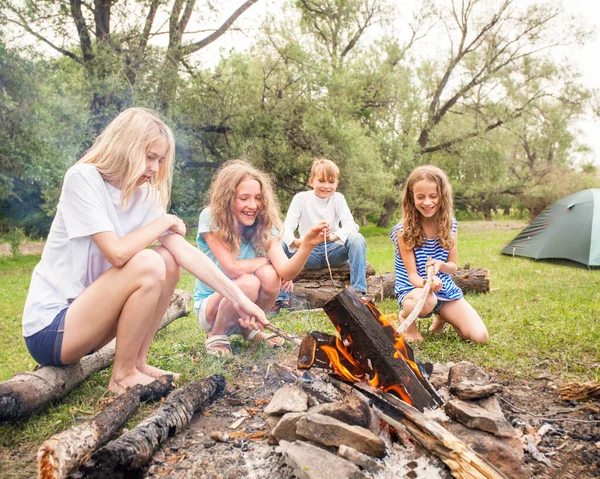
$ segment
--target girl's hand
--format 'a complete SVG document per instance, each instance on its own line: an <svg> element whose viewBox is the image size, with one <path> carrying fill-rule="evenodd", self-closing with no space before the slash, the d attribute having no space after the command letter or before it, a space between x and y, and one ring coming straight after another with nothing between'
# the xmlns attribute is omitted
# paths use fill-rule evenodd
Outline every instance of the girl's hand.
<svg viewBox="0 0 600 479"><path fill-rule="evenodd" d="M251 302L247 297L234 305L236 311L240 314L239 323L244 329L263 330L264 328L269 322L266 318L264 311L258 307L255 303Z"/></svg>
<svg viewBox="0 0 600 479"><path fill-rule="evenodd" d="M437 276L433 276L432 278L431 289L432 292L436 292L441 290L443 286L441 279Z"/></svg>
<svg viewBox="0 0 600 479"><path fill-rule="evenodd" d="M441 268L445 263L443 261L439 260L431 259L433 260L429 260L426 264L426 270L427 272L427 268L431 265L433 265L434 269L434 275L438 274Z"/></svg>
<svg viewBox="0 0 600 479"><path fill-rule="evenodd" d="M293 281L291 280L287 280L289 281L282 281L280 289L285 293L289 293L288 294L293 292Z"/></svg>
<svg viewBox="0 0 600 479"><path fill-rule="evenodd" d="M172 223L172 226L168 229L174 233L179 234L183 237L185 237L186 233L186 227L184 222L178 217L174 215L168 214L170 215L166 215L171 219Z"/></svg>
<svg viewBox="0 0 600 479"><path fill-rule="evenodd" d="M323 241L329 233L329 229L330 227L327 222L323 220L316 225L311 228L306 234L302 240L303 244L307 244L314 247L323 242Z"/></svg>

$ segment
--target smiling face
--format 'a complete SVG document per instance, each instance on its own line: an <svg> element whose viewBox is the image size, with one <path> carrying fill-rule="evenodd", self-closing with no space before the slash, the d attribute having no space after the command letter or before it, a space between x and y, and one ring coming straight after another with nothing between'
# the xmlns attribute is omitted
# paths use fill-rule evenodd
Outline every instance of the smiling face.
<svg viewBox="0 0 600 479"><path fill-rule="evenodd" d="M147 182L151 181L157 174L167 154L169 145L166 139L159 138L149 145L146 151L146 168L143 174L136 182L136 186L140 186Z"/></svg>
<svg viewBox="0 0 600 479"><path fill-rule="evenodd" d="M236 193L234 202L233 211L234 216L240 225L247 226L252 226L255 222L258 215L263 207L262 191L261 184L255 179L249 178L241 182L236 189Z"/></svg>
<svg viewBox="0 0 600 479"><path fill-rule="evenodd" d="M317 175L317 176L309 178L309 183L313 189L317 197L324 199L331 197L336 191L339 183L339 180L331 178L326 178L325 176Z"/></svg>
<svg viewBox="0 0 600 479"><path fill-rule="evenodd" d="M437 184L435 181L427 179L422 179L422 180L415 182L413 186L413 196L415 207L424 218L433 218L439 210L440 202L440 197Z"/></svg>

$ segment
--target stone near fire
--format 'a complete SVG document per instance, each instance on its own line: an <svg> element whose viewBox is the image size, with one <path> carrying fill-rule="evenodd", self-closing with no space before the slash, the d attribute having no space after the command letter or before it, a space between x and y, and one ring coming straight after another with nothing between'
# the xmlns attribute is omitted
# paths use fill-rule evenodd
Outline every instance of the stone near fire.
<svg viewBox="0 0 600 479"><path fill-rule="evenodd" d="M286 384L275 393L270 403L265 407L264 412L270 415L282 415L291 412L305 412L308 408L308 396L304 391L295 385Z"/></svg>
<svg viewBox="0 0 600 479"><path fill-rule="evenodd" d="M483 385L478 384L474 381L466 380L455 385L450 388L450 392L461 399L468 400L480 399L488 397L496 393L502 392L504 388L501 384L495 383L491 383Z"/></svg>
<svg viewBox="0 0 600 479"><path fill-rule="evenodd" d="M311 444L299 441L294 442L290 442L283 440L280 444L280 449L287 465L291 467L295 475L299 479L366 479L366 477L356 465L342 458Z"/></svg>
<svg viewBox="0 0 600 479"><path fill-rule="evenodd" d="M301 438L296 434L296 428L298 421L306 415L306 413L286 413L279 421L272 431L269 437L269 444L277 444L279 441L284 440L291 442Z"/></svg>
<svg viewBox="0 0 600 479"><path fill-rule="evenodd" d="M267 417L265 421L269 431L273 430L275 428L282 416L280 415L272 415Z"/></svg>
<svg viewBox="0 0 600 479"><path fill-rule="evenodd" d="M296 431L297 434L307 439L326 446L335 446L346 445L352 447L360 452L379 458L385 456L385 445L383 441L369 430L359 426L352 426L344 423L336 419L319 414L309 414L297 422Z"/></svg>
<svg viewBox="0 0 600 479"><path fill-rule="evenodd" d="M429 382L437 389L448 386L448 379L450 368L455 364L451 362L447 363L438 363L433 363L433 370L429 378Z"/></svg>
<svg viewBox="0 0 600 479"><path fill-rule="evenodd" d="M450 367L448 378L448 385L451 390L460 383L466 381L470 381L475 384L482 385L488 384L490 381L489 377L482 369L471 363L464 361L462 361Z"/></svg>
<svg viewBox="0 0 600 479"><path fill-rule="evenodd" d="M448 402L445 407L446 412L449 416L470 428L477 429L488 432L500 437L516 437L516 431L505 418L496 397L492 396L481 400L465 402L459 399L453 399Z"/></svg>
<svg viewBox="0 0 600 479"><path fill-rule="evenodd" d="M308 414L320 414L334 418L350 425L360 426L365 428L369 428L371 412L369 406L365 403L350 395L344 402L326 403L310 408Z"/></svg>
<svg viewBox="0 0 600 479"><path fill-rule="evenodd" d="M520 440L515 437L497 437L492 434L468 428L456 422L445 422L443 424L447 429L507 476L512 479L528 479L530 474L525 464L525 457L523 447Z"/></svg>
<svg viewBox="0 0 600 479"><path fill-rule="evenodd" d="M341 445L338 450L338 456L348 460L369 472L376 473L384 470L384 467L380 464L367 455L360 452L353 448L349 447L345 445Z"/></svg>

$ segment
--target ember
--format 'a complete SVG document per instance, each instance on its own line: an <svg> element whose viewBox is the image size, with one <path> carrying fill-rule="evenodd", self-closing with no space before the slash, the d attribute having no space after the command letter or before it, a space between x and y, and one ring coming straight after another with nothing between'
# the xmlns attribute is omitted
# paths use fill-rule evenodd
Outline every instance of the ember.
<svg viewBox="0 0 600 479"><path fill-rule="evenodd" d="M445 403L424 377L414 359L414 355L402 336L396 334L394 328L373 303L363 303L350 287L325 304L324 309L339 333L339 338L318 332L313 332L302 340L297 367L307 369L314 366L333 370L336 375L350 382L364 381L384 391L393 393L409 404L413 405L422 411L426 408L437 408Z"/></svg>

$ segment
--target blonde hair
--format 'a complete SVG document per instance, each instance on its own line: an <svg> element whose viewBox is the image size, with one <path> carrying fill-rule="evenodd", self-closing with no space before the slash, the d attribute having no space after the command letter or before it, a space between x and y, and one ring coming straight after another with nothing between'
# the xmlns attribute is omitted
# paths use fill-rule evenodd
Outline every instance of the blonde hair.
<svg viewBox="0 0 600 479"><path fill-rule="evenodd" d="M324 178L330 181L337 181L340 175L340 171L337 165L332 161L328 159L322 158L318 158L313 161L311 169L311 178Z"/></svg>
<svg viewBox="0 0 600 479"><path fill-rule="evenodd" d="M270 176L260 171L244 160L231 160L224 163L217 172L211 184L209 192L212 218L211 230L228 246L235 255L239 254L241 243L244 241L250 243L253 249L260 254L265 254L268 244L271 240L273 228L281 232L281 220L279 210L279 203L274 191L273 182ZM257 214L255 222L252 226L240 229L240 225L233 213L238 185L249 178L255 180L260 184L262 199L262 208Z"/></svg>
<svg viewBox="0 0 600 479"><path fill-rule="evenodd" d="M95 165L104 180L121 189L121 204L127 207L138 187L136 183L146 170L146 158L147 150L151 144L157 140L162 139L168 143L167 151L157 174L151 181L151 185L156 188L158 200L163 207L167 210L170 198L173 170L175 143L173 135L170 129L164 122L160 120L155 112L144 108L129 108L120 113L99 135L92 146L78 162Z"/></svg>
<svg viewBox="0 0 600 479"><path fill-rule="evenodd" d="M422 228L420 216L414 201L414 186L418 181L427 180L436 182L438 193L440 198L439 209L437 213L438 224L437 235L440 245L447 250L453 248L453 239L451 235L453 215L454 216L452 188L446 173L438 167L431 165L424 165L414 169L409 176L404 187L402 207L403 211L403 230L402 237L405 249L409 249L422 246L425 235Z"/></svg>

